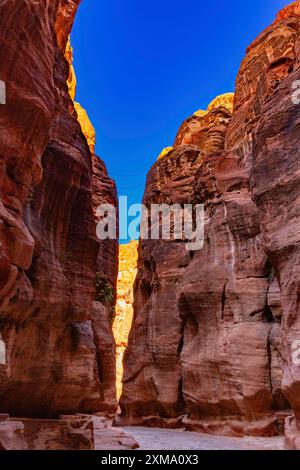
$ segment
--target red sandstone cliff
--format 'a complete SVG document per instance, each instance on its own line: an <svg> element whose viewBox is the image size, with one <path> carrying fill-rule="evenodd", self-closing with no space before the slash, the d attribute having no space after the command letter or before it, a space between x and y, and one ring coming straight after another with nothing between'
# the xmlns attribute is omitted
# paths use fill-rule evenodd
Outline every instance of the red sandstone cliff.
<svg viewBox="0 0 300 470"><path fill-rule="evenodd" d="M121 402L123 421L174 426L183 420L188 428L228 434L275 434L281 432L288 399L296 415L286 422L286 443L289 448L300 448L299 366L292 361L293 342L300 340L299 307L300 290L299 247L299 167L298 142L300 115L299 104L292 100L293 84L300 79L299 59L300 1L282 10L274 23L250 46L237 78L233 114L227 98L218 99L204 112L198 112L180 127L173 149L168 149L149 172L144 203L204 203L206 211L204 249L198 252L187 252L183 243L144 241L139 246L139 269L135 290L134 322L125 361L124 390ZM90 412L115 409L114 344L111 325L117 270L117 243L99 243L95 235L96 207L103 202L116 203L116 189L103 164L95 155L81 118L81 111L67 85L72 77L66 45L79 0L10 0L0 4L0 79L7 84L7 104L0 106L0 339L6 344L6 364L0 364L0 410L14 415L50 417L63 413ZM18 449L22 445L22 436L31 425L25 420L8 423ZM0 448L9 447L5 415L1 420ZM91 429L83 422L83 437L77 444L90 449ZM79 424L66 418L59 426L76 434Z"/></svg>
<svg viewBox="0 0 300 470"><path fill-rule="evenodd" d="M288 406L281 393L281 375L280 312L273 316L268 299L268 291L273 281L272 271L262 247L258 211L250 196L248 176L237 156L224 152L225 138L233 111L221 102L204 116L195 116L183 124L176 139L173 150L155 164L148 175L144 203L148 206L152 203L205 203L205 241L203 250L188 252L183 241L144 241L140 244L138 274L135 288L134 321L125 358L124 389L121 401L124 421L171 426L179 425L183 418L187 428L227 434L275 434L283 429L283 415L274 411L284 410ZM184 141L194 141L195 145L185 145Z"/></svg>
<svg viewBox="0 0 300 470"><path fill-rule="evenodd" d="M138 275L135 288L134 321L126 354L121 421L175 426L183 415L188 428L228 434L275 434L282 431L283 418L290 402L297 419L287 421L287 446L300 448L299 367L292 362L293 342L300 339L299 312L299 246L300 242L298 129L300 108L292 99L293 83L300 78L299 66L300 50L299 43L300 2L296 1L279 14L274 24L261 34L248 49L237 78L233 114L219 100L209 112L200 112L186 121L180 129L173 148L164 153L149 172L144 199L146 205L153 203L205 203L205 242L202 251L188 253L182 242L142 241L139 248Z"/></svg>
<svg viewBox="0 0 300 470"><path fill-rule="evenodd" d="M300 202L299 190L300 184L299 134L300 116L299 93L294 97L295 87L299 90L300 68L300 2L297 1L280 12L274 25L253 43L249 50L245 61L242 65L238 80L242 84L245 80L245 74L250 61L257 72L256 85L252 87L250 96L246 93L237 100L236 107L242 118L242 125L250 123L247 140L251 142L244 158L249 161L251 190L253 199L259 211L264 247L277 278L280 287L283 317L282 324L283 332L284 360L282 388L295 413L295 419L287 420L286 427L286 447L300 449L300 367L293 357L295 345L300 338ZM228 146L231 145L229 132ZM259 54L259 50L264 50L264 54Z"/></svg>
<svg viewBox="0 0 300 470"><path fill-rule="evenodd" d="M0 365L0 412L9 412L16 416L54 416L60 413L90 412L115 409L114 343L111 330L111 323L113 296L106 300L96 288L96 280L101 277L102 283L109 283L111 291L115 291L117 271L117 246L100 244L96 237L95 209L102 201L116 203L116 190L102 162L92 155L78 120L74 105L68 91L69 65L65 58L65 48L79 1L61 0L26 1L12 0L0 5L0 79L7 84L7 104L0 107L1 206L0 311L0 335L6 346L6 365Z"/></svg>

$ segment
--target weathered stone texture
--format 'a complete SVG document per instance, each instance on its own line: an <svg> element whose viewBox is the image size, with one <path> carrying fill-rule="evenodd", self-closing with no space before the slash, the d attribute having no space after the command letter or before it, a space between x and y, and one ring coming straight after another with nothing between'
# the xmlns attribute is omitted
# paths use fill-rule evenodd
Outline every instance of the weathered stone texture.
<svg viewBox="0 0 300 470"><path fill-rule="evenodd" d="M174 426L184 421L187 428L219 433L269 435L282 432L284 419L290 404L295 412L295 420L287 428L294 437L286 442L297 448L297 433L300 428L299 367L293 360L294 343L300 339L299 314L300 265L299 250L300 239L299 158L299 108L296 82L299 78L299 48L300 4L298 0L278 14L276 21L260 35L248 49L237 78L233 113L219 102L212 110L197 112L182 125L175 140L175 146L162 156L149 172L144 199L146 203L203 203L205 207L205 241L203 250L193 253L187 252L183 242L141 241L139 249L139 269L135 290L135 313L125 364L121 422L154 424Z"/></svg>
<svg viewBox="0 0 300 470"><path fill-rule="evenodd" d="M1 3L0 10L1 59L0 77L7 85L7 104L0 107L1 142L0 147L1 170L0 177L1 252L0 257L0 335L6 346L6 364L0 365L0 410L19 416L53 417L61 413L89 412L115 409L114 344L111 328L112 302L95 306L95 279L102 270L115 291L117 271L117 244L100 243L96 236L96 206L107 201L116 205L116 189L102 162L92 155L89 146L93 149L81 117L76 111L67 85L71 65L70 50L66 46L79 0L41 1L13 0Z"/></svg>

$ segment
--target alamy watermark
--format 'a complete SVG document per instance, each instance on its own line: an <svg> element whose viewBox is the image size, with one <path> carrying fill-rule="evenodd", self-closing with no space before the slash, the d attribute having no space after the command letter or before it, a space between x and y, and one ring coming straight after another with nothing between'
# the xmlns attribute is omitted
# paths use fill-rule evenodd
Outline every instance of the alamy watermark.
<svg viewBox="0 0 300 470"><path fill-rule="evenodd" d="M97 225L97 236L100 240L113 239L117 239L119 234L119 240L126 240L130 239L179 241L186 242L186 251L196 251L202 249L204 245L204 204L174 204L170 205L166 204L152 204L148 207L142 204L133 204L128 207L128 199L126 195L119 198L119 231L117 224L118 217L116 207L110 204L103 204L98 207L97 214L99 221ZM129 218L133 219L129 222Z"/></svg>
<svg viewBox="0 0 300 470"><path fill-rule="evenodd" d="M4 83L1 79L0 81L0 104L2 105L6 104L6 86L5 81Z"/></svg>

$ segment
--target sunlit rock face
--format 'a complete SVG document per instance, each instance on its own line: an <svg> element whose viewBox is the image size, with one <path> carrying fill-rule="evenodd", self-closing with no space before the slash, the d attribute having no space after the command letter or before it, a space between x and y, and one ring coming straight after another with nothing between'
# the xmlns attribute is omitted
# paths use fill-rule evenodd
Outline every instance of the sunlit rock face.
<svg viewBox="0 0 300 470"><path fill-rule="evenodd" d="M228 93L216 97L209 105L206 111L200 110L195 113L182 124L175 139L174 148L184 145L195 145L201 149L202 155L214 153L223 150L227 128L229 122L232 116L234 95L233 93Z"/></svg>
<svg viewBox="0 0 300 470"><path fill-rule="evenodd" d="M77 114L77 118L90 149L91 153L94 154L95 152L96 135L95 130L89 118L87 111L75 100L76 94L77 80L73 64L73 49L71 45L70 37L69 36L65 51L65 57L69 65L69 73L67 83L69 94L74 104L75 109Z"/></svg>
<svg viewBox="0 0 300 470"><path fill-rule="evenodd" d="M169 154L173 149L173 147L169 146L170 147L165 147L160 153L157 159L159 160L159 159L163 158Z"/></svg>
<svg viewBox="0 0 300 470"><path fill-rule="evenodd" d="M225 133L227 128L228 123L232 116L234 101L234 93L227 93L218 96L208 105L207 110L198 110L182 124L175 139L174 146L165 147L158 156L158 160L171 155L171 151L175 148L182 145L197 145L197 147L201 148L203 154L216 152L224 148Z"/></svg>
<svg viewBox="0 0 300 470"><path fill-rule="evenodd" d="M221 107L227 109L232 113L233 112L234 98L234 93L227 93L220 95L213 99L211 103L208 105L207 110L199 110L194 113L194 116L202 117L207 114L211 111L216 108L220 108Z"/></svg>
<svg viewBox="0 0 300 470"><path fill-rule="evenodd" d="M69 65L69 75L67 81L67 83L69 94L73 102L75 101L77 82L77 80L73 64L73 49L71 45L70 35L65 49L65 57Z"/></svg>
<svg viewBox="0 0 300 470"><path fill-rule="evenodd" d="M121 401L121 422L168 426L175 426L184 422L187 428L214 433L268 435L283 433L283 422L291 405L296 415L286 421L286 445L290 448L299 448L300 413L299 366L293 358L295 342L300 338L299 314L300 264L299 134L300 110L294 84L300 79L299 58L300 4L299 0L280 13L274 23L261 34L248 49L237 77L233 111L219 104L207 112L196 113L181 126L172 151L156 162L148 175L143 203L203 203L205 207L205 247L197 252L186 252L183 243L141 240L134 303L134 319L128 347L125 355L124 386Z"/></svg>
<svg viewBox="0 0 300 470"><path fill-rule="evenodd" d="M123 360L124 352L127 346L128 338L132 323L133 313L133 292L134 284L137 272L138 242L133 240L128 244L119 245L119 270L117 286L117 299L114 324L113 327L114 335L116 343L117 385L117 394L119 398L122 390Z"/></svg>
<svg viewBox="0 0 300 470"><path fill-rule="evenodd" d="M78 114L74 108L75 78L71 79L72 85L67 83L73 73L68 62L71 54L67 42L79 1L72 0L36 1L11 0L0 4L1 41L0 60L0 79L7 84L7 105L0 105L1 149L0 197L1 236L0 275L0 336L5 344L5 364L0 364L0 412L9 412L14 416L55 416L61 413L90 412L115 409L114 344L111 328L113 296L106 299L96 292L96 280L105 271L104 282L110 283L111 292L115 292L117 269L117 246L100 243L96 236L96 206L108 200L116 204L116 189L109 177L102 161L91 155L92 145L83 125L78 122Z"/></svg>

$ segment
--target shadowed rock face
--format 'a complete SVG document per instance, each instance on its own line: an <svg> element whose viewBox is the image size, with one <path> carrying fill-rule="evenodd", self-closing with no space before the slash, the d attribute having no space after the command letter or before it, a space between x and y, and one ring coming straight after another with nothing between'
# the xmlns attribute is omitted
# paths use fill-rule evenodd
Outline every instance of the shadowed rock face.
<svg viewBox="0 0 300 470"><path fill-rule="evenodd" d="M263 245L277 278L280 287L283 318L282 324L283 330L284 362L282 387L295 412L296 419L287 421L287 447L300 448L300 403L299 399L300 375L299 365L292 360L294 342L300 339L299 306L300 278L299 255L300 234L299 163L299 134L300 108L293 96L296 81L300 79L299 63L300 59L300 2L296 1L278 13L275 23L262 34L250 47L240 70L237 81L236 113L228 131L226 146L232 149L237 149L249 169L252 197L259 211Z"/></svg>
<svg viewBox="0 0 300 470"><path fill-rule="evenodd" d="M149 172L144 199L146 203L203 203L205 207L205 241L203 250L193 253L186 252L183 242L142 241L139 250L139 270L135 288L135 315L126 356L121 421L175 426L184 414L187 428L227 434L275 434L282 431L283 418L290 401L297 419L287 421L287 446L298 447L297 426L300 430L299 367L292 362L293 342L300 339L299 312L299 180L299 105L292 103L293 83L299 79L299 39L300 1L281 11L274 24L261 34L248 49L237 78L233 116L228 116L228 110L218 106L207 113L200 113L187 120L180 129L175 142L175 148L157 162Z"/></svg>
<svg viewBox="0 0 300 470"><path fill-rule="evenodd" d="M101 278L103 282L107 285L112 293L111 298L99 300L97 293L92 307L92 325L97 352L96 356L98 373L100 380L100 386L101 398L100 411L107 411L112 412L116 411L117 406L116 391L116 350L114 336L112 329L114 313L114 306L116 299L116 287L118 272L118 240L110 240L108 239L98 242L97 267L97 271L96 278ZM117 190L114 182L108 175L104 162L93 153L92 158L93 177L92 175L92 203L96 221L98 223L97 208L102 204L110 204L116 208L118 204L117 197Z"/></svg>
<svg viewBox="0 0 300 470"><path fill-rule="evenodd" d="M1 210L0 307L0 334L6 345L6 365L0 365L0 410L15 415L48 417L61 413L90 412L115 409L114 343L111 330L112 303L96 302L95 285L96 273L102 272L115 290L117 270L117 246L99 243L96 237L95 214L97 206L104 201L116 204L116 190L113 182L108 176L103 162L92 156L68 91L69 65L65 58L65 48L79 1L13 1L0 3L1 51L0 79L7 85L7 104L0 107Z"/></svg>
<svg viewBox="0 0 300 470"><path fill-rule="evenodd" d="M205 203L205 242L202 251L188 252L184 243L173 241L142 241L140 245L137 281L135 287L134 320L125 357L124 386L121 401L122 414L121 422L168 426L180 425L183 415L189 415L183 420L189 429L228 434L275 434L283 429L283 415L274 411L284 410L288 405L281 392L281 312L272 313L272 306L268 301L268 291L274 281L270 267L262 246L257 208L251 199L248 187L248 177L237 156L221 152L203 156L199 147L182 145L156 163L148 175L144 203L148 206L152 203ZM217 117L226 110L220 109L211 113Z"/></svg>
<svg viewBox="0 0 300 470"><path fill-rule="evenodd" d="M299 146L300 107L293 98L295 82L300 80L300 38L299 34L300 18L300 2L298 1L281 12L275 24L275 31L287 31L294 39L288 54L284 48L277 62L277 80L270 95L262 100L257 89L252 96L255 102L260 101L261 116L254 130L254 144L252 150L251 187L254 200L259 210L263 237L264 246L278 278L281 292L283 316L283 334L284 354L283 389L295 412L296 420L287 422L287 446L300 449L300 367L298 362L293 361L295 342L300 340L300 206L299 179L300 171ZM288 63L289 67L283 66Z"/></svg>

